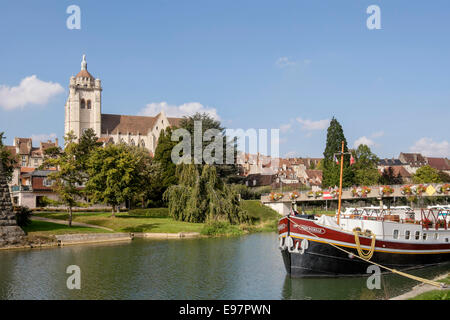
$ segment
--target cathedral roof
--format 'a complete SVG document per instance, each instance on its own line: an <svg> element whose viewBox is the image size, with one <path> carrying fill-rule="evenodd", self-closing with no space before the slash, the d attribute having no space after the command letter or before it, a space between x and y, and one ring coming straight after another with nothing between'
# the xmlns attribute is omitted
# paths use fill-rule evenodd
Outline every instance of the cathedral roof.
<svg viewBox="0 0 450 320"><path fill-rule="evenodd" d="M149 131L151 131L156 124L159 114L153 117L149 116L135 116L123 115L105 114L101 114L101 133L104 134L127 134L138 135L136 134L147 135ZM170 126L178 126L182 118L167 118Z"/></svg>
<svg viewBox="0 0 450 320"><path fill-rule="evenodd" d="M86 70L81 70L76 76L76 78L81 78L79 77L88 78L94 79L94 77Z"/></svg>

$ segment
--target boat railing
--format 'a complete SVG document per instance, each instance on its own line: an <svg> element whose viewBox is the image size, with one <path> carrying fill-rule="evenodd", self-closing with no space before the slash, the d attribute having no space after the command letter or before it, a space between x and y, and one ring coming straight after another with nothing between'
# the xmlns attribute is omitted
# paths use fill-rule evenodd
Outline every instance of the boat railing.
<svg viewBox="0 0 450 320"><path fill-rule="evenodd" d="M449 226L449 222L447 221L447 217L450 216L449 210L443 209L436 210L432 209L422 209L421 212L421 219L422 227L428 230L429 229L434 228L437 230L441 228L447 230Z"/></svg>
<svg viewBox="0 0 450 320"><path fill-rule="evenodd" d="M421 213L420 220L416 219L414 211L405 211L402 217L398 212L394 212L389 209L354 209L351 214L343 216L343 218L366 220L389 221L422 225L422 227L426 229L435 228L436 230L441 229L447 230L450 226L450 220L446 218L450 216L450 210L442 209L438 210L428 209L421 209Z"/></svg>

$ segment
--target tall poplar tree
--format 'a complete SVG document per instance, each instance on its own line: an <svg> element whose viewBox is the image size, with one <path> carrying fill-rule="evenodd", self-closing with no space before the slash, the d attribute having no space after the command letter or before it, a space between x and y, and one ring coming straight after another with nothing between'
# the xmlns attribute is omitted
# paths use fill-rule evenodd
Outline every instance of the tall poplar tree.
<svg viewBox="0 0 450 320"><path fill-rule="evenodd" d="M328 128L326 146L324 151L323 170L323 174L322 187L330 187L339 186L340 176L340 163L341 157L337 156L338 163L337 164L333 155L342 152L342 141L344 141L344 152L347 153L348 149L347 142L342 127L338 121L333 117ZM354 176L353 172L350 166L350 155L344 155L343 182L343 187L348 187L352 185Z"/></svg>

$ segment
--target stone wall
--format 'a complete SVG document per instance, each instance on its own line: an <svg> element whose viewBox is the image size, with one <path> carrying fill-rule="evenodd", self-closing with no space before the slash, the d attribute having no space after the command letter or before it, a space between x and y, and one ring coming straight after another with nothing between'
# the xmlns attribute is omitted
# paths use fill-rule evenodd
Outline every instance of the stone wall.
<svg viewBox="0 0 450 320"><path fill-rule="evenodd" d="M11 199L7 182L5 175L4 176L1 160L0 162L0 247L5 246L19 244L23 242L25 237L25 233L17 224L13 210Z"/></svg>

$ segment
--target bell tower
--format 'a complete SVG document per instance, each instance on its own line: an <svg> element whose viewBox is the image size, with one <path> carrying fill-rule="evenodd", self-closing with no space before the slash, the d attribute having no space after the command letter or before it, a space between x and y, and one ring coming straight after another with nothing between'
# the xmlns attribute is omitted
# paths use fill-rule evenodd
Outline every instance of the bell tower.
<svg viewBox="0 0 450 320"><path fill-rule="evenodd" d="M86 54L82 56L81 69L77 75L70 78L69 91L69 95L65 107L65 134L71 131L79 138L87 128L92 128L99 138L101 135L101 95L102 89L100 79L95 79L87 70Z"/></svg>

